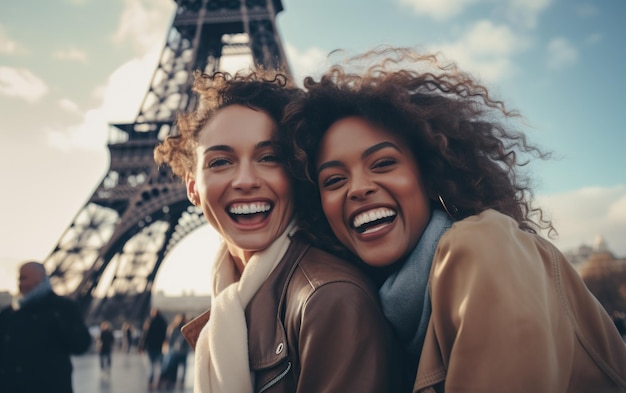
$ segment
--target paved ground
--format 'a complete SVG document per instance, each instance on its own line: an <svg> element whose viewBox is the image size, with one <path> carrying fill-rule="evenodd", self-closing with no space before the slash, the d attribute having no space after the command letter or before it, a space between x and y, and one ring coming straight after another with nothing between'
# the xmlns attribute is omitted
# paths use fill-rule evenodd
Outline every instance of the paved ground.
<svg viewBox="0 0 626 393"><path fill-rule="evenodd" d="M99 365L99 358L97 354L91 353L71 358L74 367L73 376L74 393L139 393L144 392L193 393L193 357L190 353L187 364L187 369L184 386L180 386L167 390L148 387L149 364L146 354L114 352L112 358L112 368L109 376L101 372Z"/></svg>

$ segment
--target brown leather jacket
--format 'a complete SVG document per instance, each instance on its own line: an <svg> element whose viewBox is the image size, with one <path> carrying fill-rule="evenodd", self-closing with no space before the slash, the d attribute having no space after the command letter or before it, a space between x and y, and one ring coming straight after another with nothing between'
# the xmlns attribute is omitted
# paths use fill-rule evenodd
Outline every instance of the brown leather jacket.
<svg viewBox="0 0 626 393"><path fill-rule="evenodd" d="M357 268L340 259L294 238L284 257L246 307L250 368L255 376L255 392L277 393L282 392L314 393L331 392L397 392L402 391L397 345L381 310L376 290ZM183 327L183 333L194 348L199 332L209 319L209 310Z"/></svg>

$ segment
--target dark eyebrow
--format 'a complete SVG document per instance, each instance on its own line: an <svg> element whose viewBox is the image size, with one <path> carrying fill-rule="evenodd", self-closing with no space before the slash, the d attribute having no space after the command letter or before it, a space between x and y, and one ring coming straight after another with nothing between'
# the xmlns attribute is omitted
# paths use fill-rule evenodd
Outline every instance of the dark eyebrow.
<svg viewBox="0 0 626 393"><path fill-rule="evenodd" d="M368 156L378 151L388 147L392 148L396 150L400 151L399 147L391 142L385 141L372 146L368 148L361 154L361 158L364 159ZM340 161L334 160L323 163L318 169L318 173L324 169L330 167L337 167L342 165Z"/></svg>
<svg viewBox="0 0 626 393"><path fill-rule="evenodd" d="M400 152L400 148L396 145L390 142L386 141L385 141L372 146L367 149L362 153L361 158L363 159L372 154L387 147L393 148L394 149Z"/></svg>
<svg viewBox="0 0 626 393"><path fill-rule="evenodd" d="M204 154L211 151L217 151L232 152L235 150L231 147L226 145L215 145L209 147L205 149ZM255 149L259 149L267 147L272 145L272 141L261 141L255 145Z"/></svg>
<svg viewBox="0 0 626 393"><path fill-rule="evenodd" d="M255 149L259 149L271 146L274 144L272 142L268 140L269 141L262 141L258 143L255 145Z"/></svg>
<svg viewBox="0 0 626 393"><path fill-rule="evenodd" d="M216 151L233 152L233 150L230 146L224 145L213 145L215 146L211 146L205 149L204 154L211 151Z"/></svg>
<svg viewBox="0 0 626 393"><path fill-rule="evenodd" d="M322 171L323 169L331 167L337 167L343 165L339 162L341 161L333 160L332 161L328 161L319 166L317 170L318 173Z"/></svg>

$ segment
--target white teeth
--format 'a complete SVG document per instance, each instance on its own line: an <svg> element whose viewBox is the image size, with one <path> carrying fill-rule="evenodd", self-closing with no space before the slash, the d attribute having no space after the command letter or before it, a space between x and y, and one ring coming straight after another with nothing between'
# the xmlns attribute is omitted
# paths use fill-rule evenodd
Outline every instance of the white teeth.
<svg viewBox="0 0 626 393"><path fill-rule="evenodd" d="M234 214L253 214L265 212L270 210L270 204L266 203L251 203L249 204L242 204L234 205L229 208L229 213Z"/></svg>
<svg viewBox="0 0 626 393"><path fill-rule="evenodd" d="M358 215L354 218L353 223L354 227L357 228L361 226L370 222L389 217L395 216L396 212L390 209L386 208L376 208L378 209L373 209L362 213Z"/></svg>

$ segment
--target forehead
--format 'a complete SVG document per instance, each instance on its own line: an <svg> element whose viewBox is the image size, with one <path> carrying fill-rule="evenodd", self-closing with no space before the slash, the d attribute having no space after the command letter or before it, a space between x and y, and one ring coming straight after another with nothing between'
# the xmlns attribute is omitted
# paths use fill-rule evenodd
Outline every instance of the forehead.
<svg viewBox="0 0 626 393"><path fill-rule="evenodd" d="M199 144L207 146L216 145L226 145L230 146L244 144L248 142L255 145L258 141L269 140L273 135L276 129L276 125L272 118L264 111L240 105L231 105L217 111L200 132L198 139Z"/></svg>
<svg viewBox="0 0 626 393"><path fill-rule="evenodd" d="M25 265L20 268L19 272L20 276L27 277L31 277L36 275L40 275L41 273L39 269L33 266L29 265Z"/></svg>
<svg viewBox="0 0 626 393"><path fill-rule="evenodd" d="M319 154L321 158L331 153L331 155L361 151L375 144L383 142L390 142L399 148L405 153L409 152L403 138L380 126L379 126L360 117L347 117L338 120L331 125L325 133L322 139L321 148Z"/></svg>

